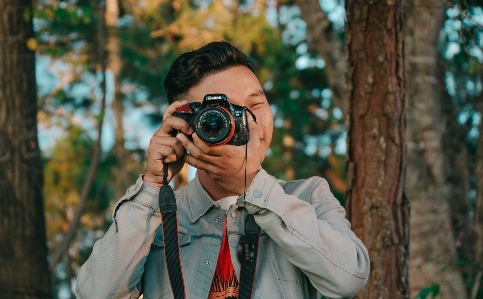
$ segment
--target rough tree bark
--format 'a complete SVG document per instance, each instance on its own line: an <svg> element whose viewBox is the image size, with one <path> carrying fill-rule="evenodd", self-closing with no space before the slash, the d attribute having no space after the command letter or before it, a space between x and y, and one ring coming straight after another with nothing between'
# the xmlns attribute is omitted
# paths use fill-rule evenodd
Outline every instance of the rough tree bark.
<svg viewBox="0 0 483 299"><path fill-rule="evenodd" d="M440 287L438 298L466 298L466 293L461 275L457 265L457 259L448 203L451 198L447 192L445 164L449 164L444 153L449 149L442 146L445 129L444 117L442 112L443 98L448 97L445 91L444 73L439 63L437 48L438 36L444 22L447 7L443 2L435 0L405 0L405 20L404 25L406 58L407 124L406 136L408 145L406 190L411 206L411 222L409 275L411 283L411 295L412 299L422 289L437 283Z"/></svg>
<svg viewBox="0 0 483 299"><path fill-rule="evenodd" d="M358 1L349 0L346 5L347 22L346 27L346 34L348 58L348 68L347 81L350 99L348 133L348 188L346 197L348 216L354 231L368 248L371 260L371 274L366 285L356 297L367 299L390 298L409 298L408 266L409 224L409 205L404 193L405 146L404 129L405 125L404 76L402 20L401 0Z"/></svg>
<svg viewBox="0 0 483 299"><path fill-rule="evenodd" d="M306 23L308 33L311 39L311 44L317 51L320 56L325 60L326 64L325 69L329 83L329 86L333 94L333 100L335 105L341 109L344 117L347 115L348 103L348 97L345 76L347 67L344 55L344 47L336 32L332 28L332 24L327 15L322 9L318 0L295 0L296 5L300 8L302 18Z"/></svg>
<svg viewBox="0 0 483 299"><path fill-rule="evenodd" d="M35 42L31 15L26 21L25 13L32 9L32 0L0 0L0 197L0 297L17 299L38 298L51 298L50 274L48 269L45 224L43 205L43 173L37 134L37 104L35 70L35 53L26 46L35 47Z"/></svg>

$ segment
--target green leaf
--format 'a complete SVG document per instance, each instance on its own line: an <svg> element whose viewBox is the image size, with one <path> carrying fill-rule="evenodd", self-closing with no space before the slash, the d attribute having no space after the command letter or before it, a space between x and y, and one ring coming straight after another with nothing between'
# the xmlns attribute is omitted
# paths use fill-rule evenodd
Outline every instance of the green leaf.
<svg viewBox="0 0 483 299"><path fill-rule="evenodd" d="M480 68L480 64L481 64L478 60L474 59L471 62L469 70L469 73L473 75L478 74L478 72Z"/></svg>
<svg viewBox="0 0 483 299"><path fill-rule="evenodd" d="M98 121L102 121L105 115L105 111L102 111L100 114L96 115L95 114L95 119Z"/></svg>
<svg viewBox="0 0 483 299"><path fill-rule="evenodd" d="M29 22L32 16L32 14L31 9L27 9L29 8L25 9L23 13L23 17L25 21L25 22Z"/></svg>
<svg viewBox="0 0 483 299"><path fill-rule="evenodd" d="M433 285L427 288L422 289L415 297L415 299L426 299L430 294L433 299L438 295L440 290L440 286L437 284L433 284Z"/></svg>

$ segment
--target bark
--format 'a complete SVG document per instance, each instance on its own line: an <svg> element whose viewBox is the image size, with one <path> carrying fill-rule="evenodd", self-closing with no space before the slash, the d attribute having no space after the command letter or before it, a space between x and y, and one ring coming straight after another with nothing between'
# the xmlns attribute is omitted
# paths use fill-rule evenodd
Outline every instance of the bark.
<svg viewBox="0 0 483 299"><path fill-rule="evenodd" d="M123 95L121 89L121 73L122 69L121 46L119 35L119 31L116 26L119 19L119 0L106 0L106 10L105 17L107 29L107 50L108 60L107 69L112 73L114 84L114 96L112 104L112 109L114 117L115 129L115 143L113 148L113 152L117 162L114 171L114 183L116 199L122 198L129 183L128 171L125 170L126 153L124 142L124 131L123 118L124 112Z"/></svg>
<svg viewBox="0 0 483 299"><path fill-rule="evenodd" d="M474 228L476 236L476 241L474 245L475 249L475 258L479 271L475 280L475 285L473 293L476 295L482 274L483 268L483 122L481 122L479 128L480 135L479 135L477 155L477 163L475 171L477 193L475 203L476 201L475 214L475 221ZM483 115L483 92L481 92L479 98L478 107L479 112Z"/></svg>
<svg viewBox="0 0 483 299"><path fill-rule="evenodd" d="M435 284L440 286L439 298L467 298L462 278L457 265L456 249L453 236L448 203L451 198L447 192L445 164L449 165L444 152L448 150L442 143L445 126L442 108L442 99L448 96L444 88L444 73L439 64L437 45L440 30L444 22L447 6L442 2L434 0L405 0L405 38L406 62L407 120L406 138L408 147L406 191L411 205L411 220L409 276L411 283L411 297L416 296L420 290Z"/></svg>
<svg viewBox="0 0 483 299"><path fill-rule="evenodd" d="M43 205L43 173L37 134L37 107L35 69L35 53L27 47L28 42L32 49L35 44L32 20L31 16L26 19L23 12L32 10L32 0L0 0L0 195L0 297L17 299L38 298L51 298L50 274L48 270L45 225Z"/></svg>
<svg viewBox="0 0 483 299"><path fill-rule="evenodd" d="M346 198L348 217L356 234L368 248L371 261L371 274L366 285L356 297L365 299L392 298L409 298L408 266L409 226L409 207L404 191L405 149L405 104L404 95L402 15L401 1L365 1L348 0L346 7L347 19L346 34L348 57L348 89L350 97L348 124L348 187Z"/></svg>
<svg viewBox="0 0 483 299"><path fill-rule="evenodd" d="M326 63L325 69L329 83L329 86L333 94L333 100L335 105L341 109L344 117L347 117L348 101L349 101L345 77L347 67L343 49L343 45L336 32L332 29L332 24L327 15L322 9L318 0L295 0L296 5L300 8L302 19L306 22L308 34L311 39L311 45L315 47L319 55L323 58Z"/></svg>
<svg viewBox="0 0 483 299"><path fill-rule="evenodd" d="M93 149L92 159L87 173L82 186L79 202L74 213L73 219L70 224L69 228L62 241L56 249L52 256L50 264L50 269L53 270L56 265L61 261L63 255L67 251L79 228L81 218L96 176L99 164L101 153L101 140L103 123L106 103L106 84L105 75L106 71L105 58L105 40L104 7L101 7L100 10L98 22L98 57L100 57L100 71L102 72L103 78L101 84L102 95L99 119L98 118L97 129L98 136Z"/></svg>

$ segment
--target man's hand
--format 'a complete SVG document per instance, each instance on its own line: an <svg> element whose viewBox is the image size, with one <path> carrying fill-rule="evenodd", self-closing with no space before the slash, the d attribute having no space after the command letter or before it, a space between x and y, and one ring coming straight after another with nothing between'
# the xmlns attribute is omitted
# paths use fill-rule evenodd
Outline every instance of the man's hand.
<svg viewBox="0 0 483 299"><path fill-rule="evenodd" d="M164 163L169 163L168 170L168 182L182 169L184 162L183 156L186 152L178 138L172 137L172 131L177 130L188 135L192 134L193 130L186 121L173 115L179 107L188 104L188 101L184 100L182 101L176 101L165 109L163 113L163 122L159 129L154 134L150 141L147 160L147 171L143 178L144 181L149 183L158 187L162 186L164 173L163 170Z"/></svg>
<svg viewBox="0 0 483 299"><path fill-rule="evenodd" d="M194 133L192 143L184 134L178 134L176 137L189 153L184 156L185 162L205 172L216 183L227 192L239 195L245 193L245 153L247 149L246 182L247 189L251 182L261 168L260 155L260 128L250 116L248 116L249 141L246 146L221 145L217 146L211 146L205 143Z"/></svg>

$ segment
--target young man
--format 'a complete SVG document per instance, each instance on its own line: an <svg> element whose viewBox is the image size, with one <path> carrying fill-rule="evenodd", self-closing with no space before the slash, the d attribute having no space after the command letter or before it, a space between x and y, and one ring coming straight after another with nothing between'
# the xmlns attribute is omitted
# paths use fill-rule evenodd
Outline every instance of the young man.
<svg viewBox="0 0 483 299"><path fill-rule="evenodd" d="M163 123L152 138L148 151L147 171L115 206L112 224L104 237L95 244L91 255L78 274L76 292L77 298L136 298L144 293L144 298L173 298L165 260L164 245L158 200L159 188L163 183L163 165L168 163L168 181L187 163L197 168L197 175L187 186L175 192L177 204L180 254L186 298L208 299L215 298L237 298L240 286L240 265L237 253L240 238L244 233L246 214L253 214L255 221L261 229L252 298L316 298L317 291L329 298L351 298L364 286L369 274L369 258L366 248L350 229L350 224L345 218L345 211L331 193L325 180L318 177L288 182L277 180L262 169L261 164L269 147L273 132L272 113L262 88L254 72L254 66L243 53L228 43L216 42L180 56L173 64L164 83L170 105L164 112ZM226 94L231 104L248 107L256 117L256 121L248 114L249 141L246 145L209 145L201 140L185 120L172 115L181 107L189 103L201 102L206 94ZM173 137L174 130L180 133Z"/></svg>

